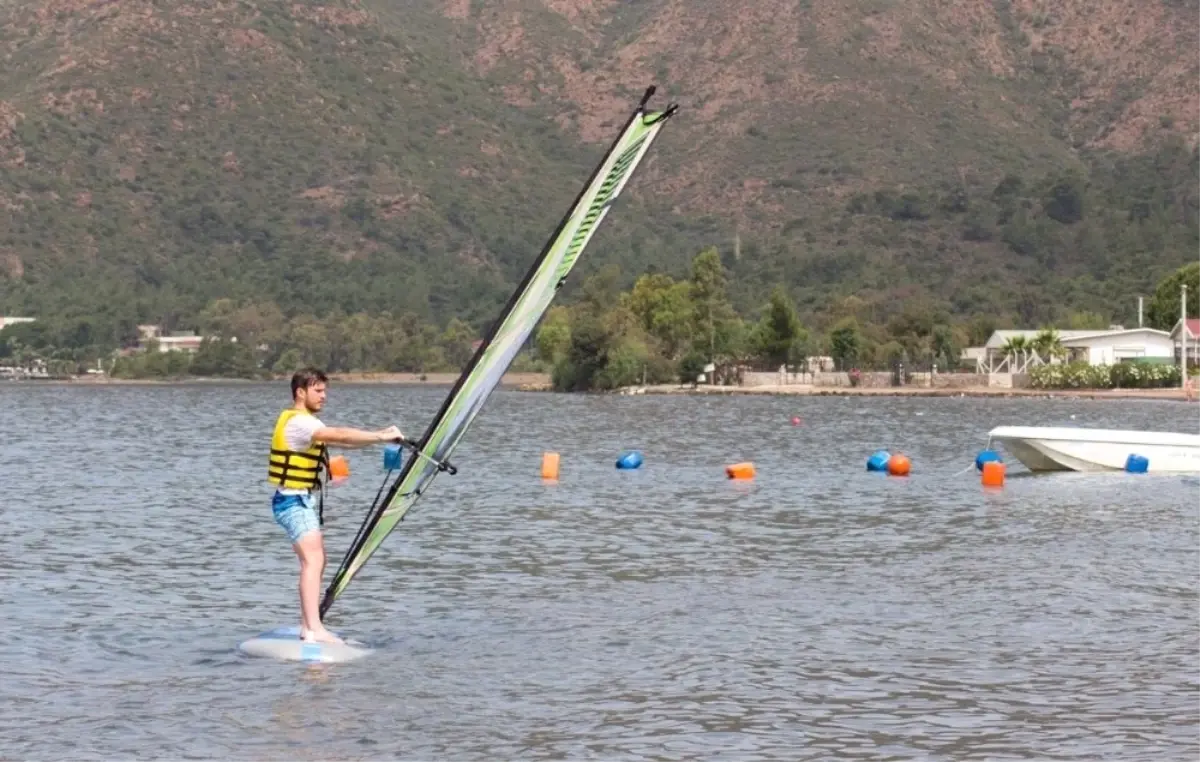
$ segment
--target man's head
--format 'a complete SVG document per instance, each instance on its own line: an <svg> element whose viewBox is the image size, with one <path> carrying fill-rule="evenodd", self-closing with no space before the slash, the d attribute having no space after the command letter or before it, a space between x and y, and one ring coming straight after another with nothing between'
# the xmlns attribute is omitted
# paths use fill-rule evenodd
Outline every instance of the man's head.
<svg viewBox="0 0 1200 762"><path fill-rule="evenodd" d="M319 412L323 406L326 395L326 386L328 379L324 372L318 369L309 367L298 371L292 376L291 386L294 404L301 404L311 413Z"/></svg>

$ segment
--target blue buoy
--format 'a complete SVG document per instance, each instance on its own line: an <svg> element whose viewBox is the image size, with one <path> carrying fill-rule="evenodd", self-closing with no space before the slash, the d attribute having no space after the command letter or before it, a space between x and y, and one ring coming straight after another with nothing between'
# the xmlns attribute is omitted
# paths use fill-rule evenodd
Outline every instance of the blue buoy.
<svg viewBox="0 0 1200 762"><path fill-rule="evenodd" d="M995 451L990 449L986 449L979 452L975 460L975 466L977 470L982 471L985 463L990 462L1002 462L1002 457Z"/></svg>
<svg viewBox="0 0 1200 762"><path fill-rule="evenodd" d="M383 465L384 469L389 471L398 470L402 467L403 455L401 446L397 444L390 444L385 447L383 455Z"/></svg>
<svg viewBox="0 0 1200 762"><path fill-rule="evenodd" d="M887 465L891 456L889 452L883 450L879 450L874 453L868 458L866 466L868 471L882 472L887 470Z"/></svg>
<svg viewBox="0 0 1200 762"><path fill-rule="evenodd" d="M641 453L637 451L625 451L620 455L615 464L617 469L637 469L643 464L643 457Z"/></svg>
<svg viewBox="0 0 1200 762"><path fill-rule="evenodd" d="M1127 458L1125 466L1125 470L1130 473L1147 473L1149 462L1146 457L1136 454L1130 454Z"/></svg>

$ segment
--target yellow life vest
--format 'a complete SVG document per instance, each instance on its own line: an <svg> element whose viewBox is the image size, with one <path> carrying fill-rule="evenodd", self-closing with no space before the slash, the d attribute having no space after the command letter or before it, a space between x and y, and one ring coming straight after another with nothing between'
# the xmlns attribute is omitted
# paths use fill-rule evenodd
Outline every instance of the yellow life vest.
<svg viewBox="0 0 1200 762"><path fill-rule="evenodd" d="M269 458L268 481L286 489L306 489L311 490L319 486L321 469L327 460L327 451L324 444L315 444L302 451L289 450L284 433L286 424L296 415L303 411L293 408L281 412L274 429Z"/></svg>

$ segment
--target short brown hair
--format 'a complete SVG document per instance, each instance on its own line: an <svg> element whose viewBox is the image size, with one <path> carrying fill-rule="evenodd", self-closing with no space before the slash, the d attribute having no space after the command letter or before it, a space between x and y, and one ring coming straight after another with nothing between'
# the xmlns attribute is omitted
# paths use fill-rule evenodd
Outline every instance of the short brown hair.
<svg viewBox="0 0 1200 762"><path fill-rule="evenodd" d="M313 367L308 367L298 370L293 376L291 382L292 395L294 400L298 390L302 389L306 389L318 383L327 383L328 379L325 373L320 369Z"/></svg>

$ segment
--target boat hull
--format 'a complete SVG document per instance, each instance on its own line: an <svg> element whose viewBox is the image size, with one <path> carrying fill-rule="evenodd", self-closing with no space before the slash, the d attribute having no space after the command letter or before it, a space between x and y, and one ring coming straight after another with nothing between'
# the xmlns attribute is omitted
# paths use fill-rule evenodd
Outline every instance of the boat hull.
<svg viewBox="0 0 1200 762"><path fill-rule="evenodd" d="M1000 442L1011 454L1031 471L1091 471L1124 470L1129 456L1135 454L1147 458L1149 472L1200 472L1200 435L1163 432L1099 429L1003 426L993 429L989 434L989 440Z"/></svg>

